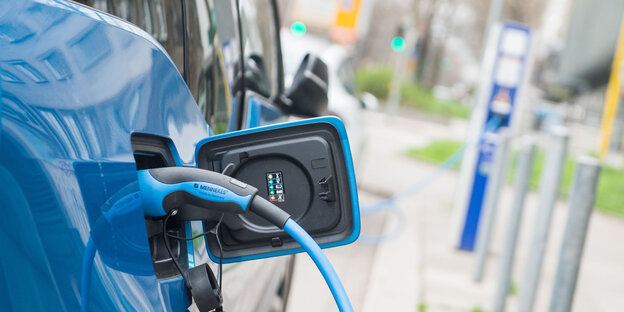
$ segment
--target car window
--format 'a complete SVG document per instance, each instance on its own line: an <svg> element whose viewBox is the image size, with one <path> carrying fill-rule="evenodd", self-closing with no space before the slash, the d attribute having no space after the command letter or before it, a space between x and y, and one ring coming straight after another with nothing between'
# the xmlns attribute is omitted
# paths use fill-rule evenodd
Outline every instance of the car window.
<svg viewBox="0 0 624 312"><path fill-rule="evenodd" d="M93 7L99 10L104 11L108 11L108 0L94 0L93 5Z"/></svg>
<svg viewBox="0 0 624 312"><path fill-rule="evenodd" d="M189 59L189 77L188 86L207 122L211 127L213 133L221 133L232 129L232 120L237 117L232 115L232 107L230 91L235 81L235 64L238 59L237 30L236 24L232 22L224 23L223 20L234 20L231 1L217 1L217 5L211 0L200 0L198 1L187 1L187 15ZM181 75L184 69L184 55L181 1L177 0L81 0L80 2L124 19L142 28L160 42L168 53ZM217 32L219 20L224 25L221 30Z"/></svg>
<svg viewBox="0 0 624 312"><path fill-rule="evenodd" d="M271 95L275 95L278 90L277 55L276 32L272 7L271 0L241 0L240 3L243 45L246 58L254 54L261 57L266 71L266 74L269 79L271 90Z"/></svg>
<svg viewBox="0 0 624 312"><path fill-rule="evenodd" d="M345 58L339 65L337 74L340 82L348 93L355 96L356 92L356 87L354 73L354 64L352 58Z"/></svg>
<svg viewBox="0 0 624 312"><path fill-rule="evenodd" d="M116 0L115 3L117 16L132 23L137 24L137 12L136 5L135 1L129 0Z"/></svg>

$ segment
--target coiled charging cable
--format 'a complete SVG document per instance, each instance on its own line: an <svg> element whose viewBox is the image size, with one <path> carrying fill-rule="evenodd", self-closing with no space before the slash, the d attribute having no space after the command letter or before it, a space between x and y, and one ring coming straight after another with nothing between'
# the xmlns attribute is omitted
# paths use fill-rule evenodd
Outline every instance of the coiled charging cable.
<svg viewBox="0 0 624 312"><path fill-rule="evenodd" d="M399 221L397 228L388 234L372 236L361 234L357 242L372 245L381 244L397 236L401 233L405 225L400 208L397 205L398 202L421 191L430 185L445 173L449 171L461 162L463 156L465 151L468 146L474 147L480 145L486 134L495 131L501 124L501 119L498 117L493 117L488 120L480 137L474 143L468 142L463 145L449 157L436 167L429 173L412 185L390 197L363 207L361 210L361 215L367 215L383 211L388 211L392 212L398 217Z"/></svg>

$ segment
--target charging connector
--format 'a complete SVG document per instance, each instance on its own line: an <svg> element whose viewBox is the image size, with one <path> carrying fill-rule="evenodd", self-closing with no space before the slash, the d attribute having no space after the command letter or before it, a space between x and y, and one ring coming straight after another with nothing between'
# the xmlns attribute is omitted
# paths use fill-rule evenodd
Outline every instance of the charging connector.
<svg viewBox="0 0 624 312"><path fill-rule="evenodd" d="M345 290L333 267L319 246L309 234L291 218L289 214L269 201L257 195L257 189L233 178L214 172L195 168L175 167L169 167L139 171L139 182L147 216L165 216L164 229L165 240L167 243L166 220L175 213L184 220L194 219L205 220L216 215L227 214L242 214L250 211L286 232L303 247L318 267L326 281L338 306L341 311L354 311ZM177 265L187 287L192 290L192 286L186 278L185 272ZM196 292L192 291L192 295L196 297Z"/></svg>

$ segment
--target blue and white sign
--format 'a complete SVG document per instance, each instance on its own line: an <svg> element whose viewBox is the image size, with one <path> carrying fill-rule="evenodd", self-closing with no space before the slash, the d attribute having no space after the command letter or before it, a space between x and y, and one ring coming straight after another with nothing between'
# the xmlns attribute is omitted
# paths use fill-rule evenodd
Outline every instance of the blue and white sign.
<svg viewBox="0 0 624 312"><path fill-rule="evenodd" d="M519 105L518 101L519 95L527 75L531 45L531 32L528 26L516 23L504 23L500 28L496 29L490 37L490 47L486 54L483 68L489 80L481 82L479 102L471 118L470 135L468 142L473 142L472 148L467 149L463 159L455 210L458 223L455 244L459 249L472 251L475 245L481 212L492 160L493 152L496 148L496 140L490 140L488 133L494 133L501 127L511 127ZM497 123L497 127L490 126ZM494 118L497 122L491 123Z"/></svg>

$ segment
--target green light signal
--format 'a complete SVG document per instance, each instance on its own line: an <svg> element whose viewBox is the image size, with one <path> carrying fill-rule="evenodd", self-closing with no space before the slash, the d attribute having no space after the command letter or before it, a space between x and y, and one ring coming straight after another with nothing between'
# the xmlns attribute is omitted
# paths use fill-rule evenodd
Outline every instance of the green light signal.
<svg viewBox="0 0 624 312"><path fill-rule="evenodd" d="M393 38L391 42L391 49L395 52L402 52L405 48L405 41L403 37L397 36Z"/></svg>
<svg viewBox="0 0 624 312"><path fill-rule="evenodd" d="M302 36L306 33L307 29L305 24L302 22L298 21L291 23L291 31L294 35L298 36Z"/></svg>

